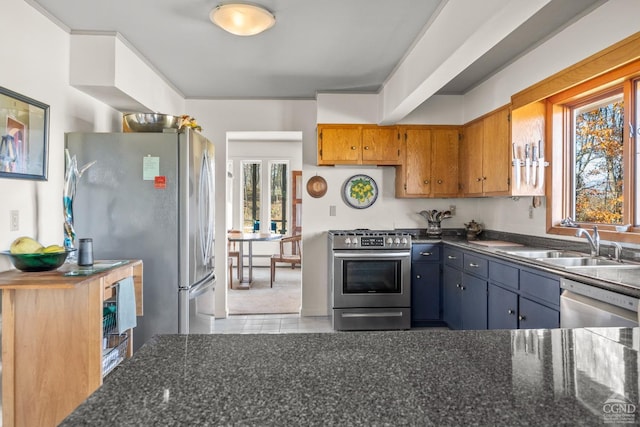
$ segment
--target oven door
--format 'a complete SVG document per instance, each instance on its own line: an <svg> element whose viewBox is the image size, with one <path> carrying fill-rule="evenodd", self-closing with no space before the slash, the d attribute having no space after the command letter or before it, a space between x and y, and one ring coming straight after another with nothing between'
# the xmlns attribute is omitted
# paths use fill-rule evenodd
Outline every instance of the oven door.
<svg viewBox="0 0 640 427"><path fill-rule="evenodd" d="M406 307L410 307L410 251L359 250L357 251L333 251L333 308Z"/></svg>

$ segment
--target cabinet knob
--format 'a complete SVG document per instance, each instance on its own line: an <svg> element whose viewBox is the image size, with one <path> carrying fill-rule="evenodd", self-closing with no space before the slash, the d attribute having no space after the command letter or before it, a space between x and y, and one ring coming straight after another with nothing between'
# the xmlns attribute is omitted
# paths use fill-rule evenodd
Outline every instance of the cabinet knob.
<svg viewBox="0 0 640 427"><path fill-rule="evenodd" d="M459 283L457 283L456 286L457 288L461 288L461 284Z"/></svg>
<svg viewBox="0 0 640 427"><path fill-rule="evenodd" d="M477 182L481 182L482 180L482 178L480 177L476 179Z"/></svg>
<svg viewBox="0 0 640 427"><path fill-rule="evenodd" d="M524 321L526 320L526 316L520 315L519 317L518 315L518 320L520 321Z"/></svg>
<svg viewBox="0 0 640 427"><path fill-rule="evenodd" d="M483 181L487 180L487 179L486 175L484 178L483 176Z"/></svg>
<svg viewBox="0 0 640 427"><path fill-rule="evenodd" d="M424 180L424 184L429 184L429 180Z"/></svg>
<svg viewBox="0 0 640 427"><path fill-rule="evenodd" d="M350 146L351 150L356 150L356 146L351 146L351 148Z"/></svg>
<svg viewBox="0 0 640 427"><path fill-rule="evenodd" d="M453 260L457 259L457 257L452 255L448 255L448 259Z"/></svg>
<svg viewBox="0 0 640 427"><path fill-rule="evenodd" d="M430 256L434 253L430 252L420 252L420 255L423 256Z"/></svg>
<svg viewBox="0 0 640 427"><path fill-rule="evenodd" d="M442 184L443 182L443 180L438 180L437 182L438 184Z"/></svg>
<svg viewBox="0 0 640 427"><path fill-rule="evenodd" d="M508 314L512 315L515 314L515 311L511 309L509 309L508 312Z"/></svg>
<svg viewBox="0 0 640 427"><path fill-rule="evenodd" d="M479 266L479 264L473 263L469 263L469 267L476 268L480 267Z"/></svg>
<svg viewBox="0 0 640 427"><path fill-rule="evenodd" d="M464 286L460 286L460 288L463 292L466 288Z"/></svg>
<svg viewBox="0 0 640 427"><path fill-rule="evenodd" d="M369 150L369 146L364 146L364 150Z"/></svg>
<svg viewBox="0 0 640 427"><path fill-rule="evenodd" d="M421 279L421 275L417 274L419 275L416 275L416 279Z"/></svg>

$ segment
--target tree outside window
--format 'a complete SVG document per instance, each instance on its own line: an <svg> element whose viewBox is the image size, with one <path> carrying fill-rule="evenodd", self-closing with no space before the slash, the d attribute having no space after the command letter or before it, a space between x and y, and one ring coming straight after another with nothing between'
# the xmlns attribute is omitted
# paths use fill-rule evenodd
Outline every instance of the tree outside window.
<svg viewBox="0 0 640 427"><path fill-rule="evenodd" d="M573 178L574 182L574 195L573 206L575 219L579 222L610 224L621 224L623 220L623 181L624 175L623 156L624 107L622 91L610 95L572 108L573 118L574 162Z"/></svg>

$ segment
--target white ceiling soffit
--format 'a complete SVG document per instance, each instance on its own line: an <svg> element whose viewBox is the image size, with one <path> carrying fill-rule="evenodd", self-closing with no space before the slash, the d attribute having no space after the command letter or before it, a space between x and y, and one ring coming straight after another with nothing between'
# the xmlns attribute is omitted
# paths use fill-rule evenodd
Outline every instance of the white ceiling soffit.
<svg viewBox="0 0 640 427"><path fill-rule="evenodd" d="M190 2L188 7L174 0L112 0L105 2L90 0L25 0L66 30L75 33L115 33L123 40L182 97L189 99L315 99L317 93L381 93L381 109L386 120L398 119L435 94L464 94L571 22L608 0L405 0L393 2L382 0L261 0L260 4L275 13L277 25L256 37L235 37L209 22L208 14L220 1ZM122 96L103 87L102 96L117 98Z"/></svg>

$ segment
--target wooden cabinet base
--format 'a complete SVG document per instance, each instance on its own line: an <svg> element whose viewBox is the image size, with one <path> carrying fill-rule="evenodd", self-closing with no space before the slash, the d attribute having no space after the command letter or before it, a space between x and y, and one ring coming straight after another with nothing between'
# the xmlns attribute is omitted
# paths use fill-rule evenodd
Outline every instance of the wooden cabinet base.
<svg viewBox="0 0 640 427"><path fill-rule="evenodd" d="M102 384L103 303L105 294L105 287L126 277L134 277L136 293L142 293L142 263L137 260L105 272L83 277L65 277L61 272L23 273L12 271L0 274L0 288L2 292L2 413L4 426L56 426ZM142 306L137 304L137 312L141 314Z"/></svg>

